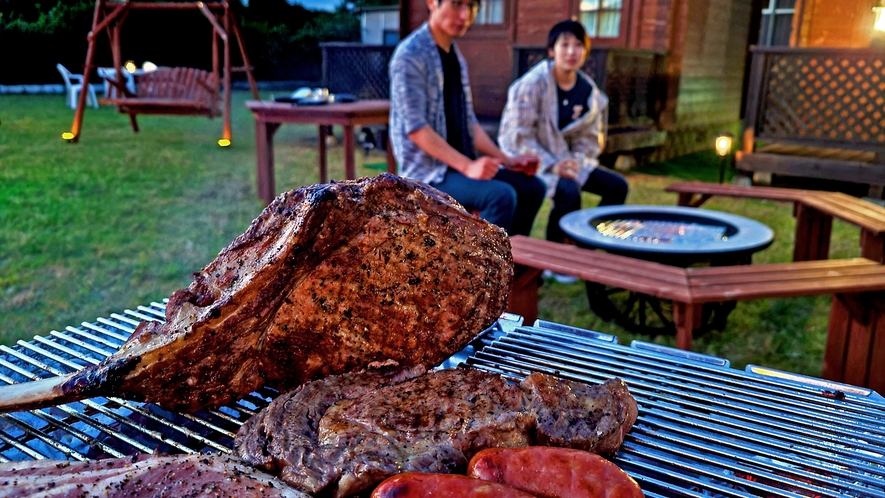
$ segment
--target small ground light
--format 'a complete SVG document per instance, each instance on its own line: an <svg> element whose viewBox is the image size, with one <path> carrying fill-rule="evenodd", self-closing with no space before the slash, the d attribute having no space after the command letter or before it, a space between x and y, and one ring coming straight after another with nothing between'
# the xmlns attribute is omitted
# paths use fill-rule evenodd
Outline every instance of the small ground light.
<svg viewBox="0 0 885 498"><path fill-rule="evenodd" d="M717 137L714 143L714 148L717 154L721 158L720 167L719 183L723 183L724 179L726 163L730 155L733 143L733 136L729 133L720 133Z"/></svg>
<svg viewBox="0 0 885 498"><path fill-rule="evenodd" d="M68 141L73 140L74 136L74 134L70 132L63 132L62 135L61 135L64 140Z"/></svg>
<svg viewBox="0 0 885 498"><path fill-rule="evenodd" d="M134 73L137 69L137 67L133 60L129 60L125 62L124 67L125 70L130 73Z"/></svg>
<svg viewBox="0 0 885 498"><path fill-rule="evenodd" d="M722 134L716 138L715 145L715 149L717 154L721 157L728 155L731 151L733 139L731 135L727 134Z"/></svg>
<svg viewBox="0 0 885 498"><path fill-rule="evenodd" d="M230 140L225 138L220 138L217 143L221 147L227 147L231 145L231 141Z"/></svg>

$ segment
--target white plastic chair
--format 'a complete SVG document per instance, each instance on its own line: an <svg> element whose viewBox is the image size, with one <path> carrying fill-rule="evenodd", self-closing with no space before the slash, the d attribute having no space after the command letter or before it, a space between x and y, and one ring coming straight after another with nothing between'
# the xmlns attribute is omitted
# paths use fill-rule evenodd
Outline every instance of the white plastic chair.
<svg viewBox="0 0 885 498"><path fill-rule="evenodd" d="M70 73L60 62L56 67L64 79L66 90L66 103L69 108L76 110L79 94L84 84L84 79L83 75ZM86 82L87 93L87 105L92 104L94 108L98 109L98 103L94 88Z"/></svg>

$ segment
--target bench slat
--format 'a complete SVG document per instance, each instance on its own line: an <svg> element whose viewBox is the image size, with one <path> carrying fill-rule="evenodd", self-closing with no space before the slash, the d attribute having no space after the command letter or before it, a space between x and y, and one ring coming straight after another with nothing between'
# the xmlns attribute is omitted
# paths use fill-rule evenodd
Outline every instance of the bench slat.
<svg viewBox="0 0 885 498"><path fill-rule="evenodd" d="M841 219L871 231L877 235L885 233L885 208L877 205L840 192L822 192L819 196L804 202L809 206L822 212Z"/></svg>
<svg viewBox="0 0 885 498"><path fill-rule="evenodd" d="M680 276L684 273L683 269L659 263L587 249L572 245L558 243L517 235L510 238L511 246L519 251L527 251L554 256L558 256L576 263L593 264L598 266L623 264L628 263L627 271L641 272L646 271L654 271L673 276ZM514 254L514 259L518 258L519 254ZM592 254L592 258L587 257Z"/></svg>
<svg viewBox="0 0 885 498"><path fill-rule="evenodd" d="M860 277L870 275L872 269L868 267L847 267L840 269L831 269L827 270L810 268L806 269L798 269L782 272L773 271L748 274L739 274L732 276L697 276L689 274L688 278L693 287L732 285L755 284L762 284L774 282L800 281L807 280L819 280L855 276ZM876 274L885 274L881 271L875 271Z"/></svg>
<svg viewBox="0 0 885 498"><path fill-rule="evenodd" d="M714 278L745 274L749 275L768 272L784 272L792 270L836 270L854 267L876 267L880 265L874 261L864 258L852 258L841 260L819 260L745 265L731 266L697 267L685 269L689 274L698 278L703 278L707 277Z"/></svg>
<svg viewBox="0 0 885 498"><path fill-rule="evenodd" d="M693 303L722 301L804 296L840 293L854 293L880 291L885 288L885 273L871 275L835 277L822 279L788 280L787 281L722 285L713 285L697 287L691 286L691 292Z"/></svg>
<svg viewBox="0 0 885 498"><path fill-rule="evenodd" d="M669 192L692 194L701 194L736 197L788 201L800 200L818 193L814 191L797 189L787 189L775 187L753 187L692 181L693 182L678 182L670 185L664 189Z"/></svg>

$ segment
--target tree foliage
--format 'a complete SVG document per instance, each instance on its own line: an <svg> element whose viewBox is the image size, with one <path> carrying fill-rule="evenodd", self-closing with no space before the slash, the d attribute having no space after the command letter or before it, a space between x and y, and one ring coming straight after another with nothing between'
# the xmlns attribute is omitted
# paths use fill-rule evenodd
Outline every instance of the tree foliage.
<svg viewBox="0 0 885 498"><path fill-rule="evenodd" d="M331 12L310 11L297 4L290 5L286 0L251 0L247 7L233 0L231 6L239 23L249 57L257 78L263 80L293 80L316 81L320 80L321 58L320 43L328 41L357 41L359 37L358 8L382 3L392 0L358 0ZM26 0L0 0L0 65L15 69L0 72L0 84L57 83L60 79L54 65L61 62L73 72L81 72L87 52L87 35L91 28L95 0L48 0L33 2ZM132 11L126 18L121 33L121 52L124 60L132 60L138 64L148 60L160 65L211 68L211 25L197 10ZM98 33L94 65L109 66L112 62L108 38L105 33ZM239 65L238 49L235 44L230 47L234 64Z"/></svg>

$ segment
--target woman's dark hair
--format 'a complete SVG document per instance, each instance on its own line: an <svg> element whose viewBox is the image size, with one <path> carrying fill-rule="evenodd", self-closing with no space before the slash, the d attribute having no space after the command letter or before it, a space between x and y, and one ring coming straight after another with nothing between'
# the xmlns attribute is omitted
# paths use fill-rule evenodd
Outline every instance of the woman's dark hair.
<svg viewBox="0 0 885 498"><path fill-rule="evenodd" d="M548 50L552 50L559 37L564 34L573 34L577 39L583 43L585 50L589 50L590 40L586 33L585 29L580 22L572 20L566 20L558 23L552 27L548 35L547 42L547 46Z"/></svg>

